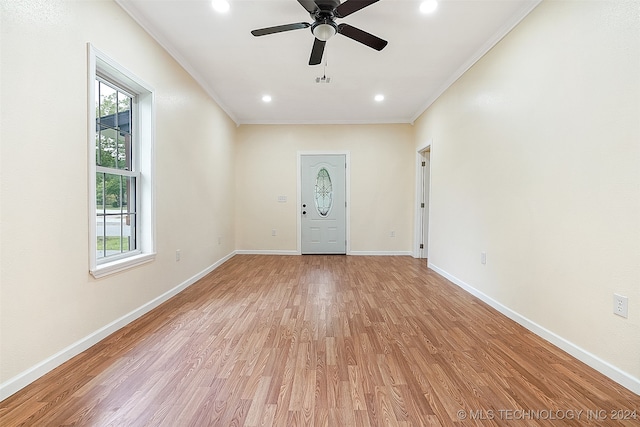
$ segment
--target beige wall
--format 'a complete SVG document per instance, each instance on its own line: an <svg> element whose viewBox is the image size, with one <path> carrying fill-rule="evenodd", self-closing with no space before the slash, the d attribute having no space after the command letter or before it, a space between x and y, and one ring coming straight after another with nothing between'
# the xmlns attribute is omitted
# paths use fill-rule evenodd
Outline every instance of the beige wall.
<svg viewBox="0 0 640 427"><path fill-rule="evenodd" d="M211 266L234 251L233 182L234 145L236 126L173 60L112 1L22 0L2 0L1 32L1 206L0 385L58 352L144 305ZM156 178L157 258L153 263L95 281L88 273L87 94L87 41L156 89ZM175 262L175 249L182 249L182 261Z"/></svg>
<svg viewBox="0 0 640 427"><path fill-rule="evenodd" d="M545 1L428 109L416 123L416 145L432 139L432 179L430 264L459 282L473 288L504 307L590 354L623 373L636 390L640 389L640 201L640 3L636 1ZM615 292L629 297L629 319L612 314L612 299ZM480 264L480 252L487 252L487 265Z"/></svg>
<svg viewBox="0 0 640 427"><path fill-rule="evenodd" d="M350 182L350 250L355 253L411 253L413 237L414 159L413 126L401 125L298 125L279 126L259 125L243 125L238 129L236 183L236 249L251 251L297 251L297 223L299 211L296 201L297 183L297 152L328 151L349 152L351 161ZM287 197L287 203L278 203L277 198L282 195ZM277 236L271 236L273 228L277 230ZM390 237L390 231L395 231L395 237Z"/></svg>

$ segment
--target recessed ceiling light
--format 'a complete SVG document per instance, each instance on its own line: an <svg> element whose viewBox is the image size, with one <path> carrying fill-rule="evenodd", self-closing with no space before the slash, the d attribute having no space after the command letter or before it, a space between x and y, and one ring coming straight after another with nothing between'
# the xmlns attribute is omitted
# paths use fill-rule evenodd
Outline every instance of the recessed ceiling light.
<svg viewBox="0 0 640 427"><path fill-rule="evenodd" d="M378 95L375 95L374 100L377 102L381 102L385 99L384 95L380 94L376 94Z"/></svg>
<svg viewBox="0 0 640 427"><path fill-rule="evenodd" d="M420 5L420 11L425 14L432 13L437 9L438 5L438 4L437 0L425 0L427 1L423 1Z"/></svg>
<svg viewBox="0 0 640 427"><path fill-rule="evenodd" d="M269 95L265 95L262 97L262 101L266 103L268 103L272 101L272 97Z"/></svg>
<svg viewBox="0 0 640 427"><path fill-rule="evenodd" d="M211 4L214 9L215 10L220 13L224 13L228 11L229 11L230 7L229 1L225 0L212 0Z"/></svg>

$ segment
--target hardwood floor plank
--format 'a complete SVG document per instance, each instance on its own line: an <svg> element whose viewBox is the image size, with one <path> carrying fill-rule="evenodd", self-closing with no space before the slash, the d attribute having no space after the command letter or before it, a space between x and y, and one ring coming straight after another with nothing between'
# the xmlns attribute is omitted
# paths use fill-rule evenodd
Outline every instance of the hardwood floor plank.
<svg viewBox="0 0 640 427"><path fill-rule="evenodd" d="M366 411L366 403L364 397L364 391L362 383L362 378L363 376L360 369L357 365L348 366L349 378L349 386L353 408L357 411Z"/></svg>
<svg viewBox="0 0 640 427"><path fill-rule="evenodd" d="M517 425L530 426L559 425L548 417L551 412L583 411L580 419L562 419L562 426L640 426L640 396L634 394L560 350L426 268L423 260L404 257L284 256L239 255L170 300L0 403L0 425L5 426L298 426L497 426L513 424L514 414L526 415ZM618 412L635 418L612 420Z"/></svg>

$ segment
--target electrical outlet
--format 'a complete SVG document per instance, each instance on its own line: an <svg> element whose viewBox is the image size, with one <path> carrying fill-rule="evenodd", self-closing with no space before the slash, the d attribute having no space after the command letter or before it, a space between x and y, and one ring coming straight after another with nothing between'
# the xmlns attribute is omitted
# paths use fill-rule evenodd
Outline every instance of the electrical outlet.
<svg viewBox="0 0 640 427"><path fill-rule="evenodd" d="M218 237L218 245L222 244L221 243L221 237Z"/></svg>
<svg viewBox="0 0 640 427"><path fill-rule="evenodd" d="M276 236L277 235L277 231L276 229L272 229L272 233L271 234L272 236Z"/></svg>
<svg viewBox="0 0 640 427"><path fill-rule="evenodd" d="M628 297L617 294L614 294L613 303L613 313L622 317L628 318Z"/></svg>
<svg viewBox="0 0 640 427"><path fill-rule="evenodd" d="M486 252L481 252L480 256L480 260L481 264L485 265L486 263Z"/></svg>
<svg viewBox="0 0 640 427"><path fill-rule="evenodd" d="M395 236L395 231L391 231L390 233L390 237L394 238Z"/></svg>
<svg viewBox="0 0 640 427"><path fill-rule="evenodd" d="M176 262L180 261L181 257L181 250L179 249L177 249L175 255Z"/></svg>

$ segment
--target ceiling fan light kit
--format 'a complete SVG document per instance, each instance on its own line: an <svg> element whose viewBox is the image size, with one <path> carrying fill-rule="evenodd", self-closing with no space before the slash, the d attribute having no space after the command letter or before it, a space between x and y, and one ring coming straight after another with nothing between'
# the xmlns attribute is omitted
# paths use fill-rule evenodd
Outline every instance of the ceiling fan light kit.
<svg viewBox="0 0 640 427"><path fill-rule="evenodd" d="M312 24L312 32L317 39L321 41L326 41L337 33L338 29L335 23L331 21L326 22Z"/></svg>
<svg viewBox="0 0 640 427"><path fill-rule="evenodd" d="M259 29L250 32L257 37L282 32L312 27L311 31L314 36L314 41L309 62L309 66L321 64L326 42L336 34L340 34L376 50L380 51L387 45L387 41L369 33L345 23L336 24L335 18L343 18L380 0L347 0L341 3L340 0L297 0L309 13L314 22L310 24L306 22L294 23Z"/></svg>

